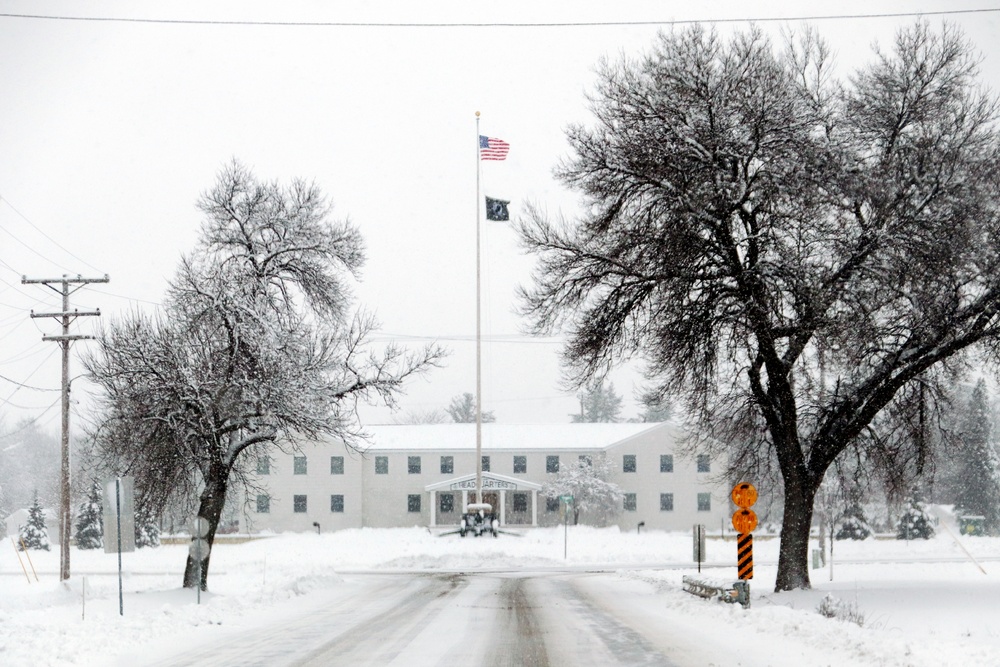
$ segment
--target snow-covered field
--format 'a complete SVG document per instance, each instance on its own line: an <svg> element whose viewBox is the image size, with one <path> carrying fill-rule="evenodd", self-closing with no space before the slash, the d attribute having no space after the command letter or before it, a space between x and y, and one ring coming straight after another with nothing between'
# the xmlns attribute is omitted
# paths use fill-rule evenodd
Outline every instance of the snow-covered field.
<svg viewBox="0 0 1000 667"><path fill-rule="evenodd" d="M944 530L928 541L869 540L836 542L832 575L829 567L812 570L813 590L773 594L778 542L757 535L751 609L707 601L682 592L681 576L697 572L691 563L692 543L690 534L648 531L640 533L570 526L565 547L563 528L527 530L522 537L479 538L439 537L422 528L350 530L327 534L285 534L239 544L217 544L213 557L209 590L197 605L195 592L179 588L186 546L170 545L123 554L124 616L119 615L117 556L100 552L72 550L72 577L67 585L58 583L58 552L30 552L39 581L25 575L8 537L0 547L0 665L115 665L151 646L184 646L191 641L207 641L231 624L290 613L312 593L336 587L360 571L425 570L490 570L611 569L632 587L638 582L656 591L649 604L673 609L724 645L738 637L738 654L770 657L758 664L782 665L783 646L802 645L828 653L832 665L1000 665L1000 538L961 537L961 545ZM710 538L704 577L734 580L735 542ZM832 619L817 613L822 599L830 593L861 622ZM980 565L965 555L963 545Z"/></svg>

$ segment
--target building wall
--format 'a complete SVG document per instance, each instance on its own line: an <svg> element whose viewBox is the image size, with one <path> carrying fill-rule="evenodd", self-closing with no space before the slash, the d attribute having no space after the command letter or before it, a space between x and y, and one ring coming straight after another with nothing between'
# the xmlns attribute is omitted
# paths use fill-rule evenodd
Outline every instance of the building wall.
<svg viewBox="0 0 1000 667"><path fill-rule="evenodd" d="M294 454L275 454L268 474L257 477L270 496L269 513L251 513L250 531L272 530L304 532L315 530L314 521L325 531L347 528L429 526L431 522L430 496L426 486L476 472L476 455L473 448L380 448L377 442L363 455L347 450L341 442L318 443L303 450L307 463L307 474L294 474ZM698 522L713 528L726 522L730 514L729 487L717 483L721 462L710 461L711 473L698 473L696 459L682 457L675 449L681 432L666 423L605 447L516 448L508 446L484 448L483 454L490 457L490 472L543 485L555 475L546 471L548 456L558 456L562 466L575 461L582 456L607 456L613 471L611 480L635 498L635 509L622 510L617 523L624 530L634 530L641 520L647 529L686 530ZM439 527L457 524L463 509L461 491L453 493L453 511L444 515L436 505L436 523ZM531 524L531 493L525 512L513 516L514 492L506 491L505 498L509 525ZM548 511L545 497L538 495L537 519L540 526L557 525L561 520L560 511ZM344 475L333 475L330 471L330 456L344 457ZM330 495L344 495L344 512L331 512ZM673 457L673 472L660 472L660 456L665 454ZM673 509L661 511L660 496L664 493L673 493ZM294 512L294 495L306 495L307 511ZM636 472L623 472L623 456L635 456ZM514 456L526 457L526 473L514 473ZM710 494L710 509L698 510L698 493ZM441 457L452 456L452 472L441 472ZM385 457L389 466L384 474L375 472L378 458ZM409 472L409 457L419 457L420 472ZM419 497L419 511L411 511L407 497Z"/></svg>
<svg viewBox="0 0 1000 667"><path fill-rule="evenodd" d="M682 434L670 424L664 427L616 444L609 448L607 454L614 470L612 481L619 485L625 493L635 493L635 509L622 512L618 524L623 529L636 529L639 522L644 522L646 529L679 530L689 529L695 524L705 524L709 530L724 524L731 514L728 484L718 482L723 467L721 461L708 458L709 472L698 472L698 457L684 457L678 451L676 446ZM661 472L661 455L672 456L673 472ZM624 458L627 454L635 457L635 472L624 472ZM672 494L672 510L661 509L661 494ZM698 494L709 494L709 510L699 509Z"/></svg>
<svg viewBox="0 0 1000 667"><path fill-rule="evenodd" d="M305 447L300 454L286 454L277 452L271 457L269 474L256 476L256 482L267 489L260 494L270 496L268 513L256 513L256 497L250 497L249 531L302 532L315 531L314 522L320 524L320 531L327 531L362 527L362 471L364 460L360 454L349 450L340 442ZM344 495L343 512L334 512L331 508L331 495ZM340 474L331 474L331 460L334 456L343 458L344 472ZM294 467L295 456L306 456L306 474L296 474ZM296 495L306 497L306 512L295 512L294 503Z"/></svg>

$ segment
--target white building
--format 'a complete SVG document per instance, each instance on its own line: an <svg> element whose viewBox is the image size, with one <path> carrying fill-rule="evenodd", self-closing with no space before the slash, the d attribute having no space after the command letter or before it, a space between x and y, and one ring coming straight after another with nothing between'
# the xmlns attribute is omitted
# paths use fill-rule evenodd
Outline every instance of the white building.
<svg viewBox="0 0 1000 667"><path fill-rule="evenodd" d="M363 454L349 450L340 442L320 443L294 455L280 455L258 463L259 494L250 500L250 531L302 531L368 527L455 527L467 502L475 502L476 444L475 424L435 424L431 425L387 425L367 427L373 441ZM492 423L482 425L483 497L498 512L502 526L550 526L560 522L558 499L544 498L540 492L544 483L562 466L581 457L606 456L614 472L611 479L626 493L618 523L624 529L634 529L641 521L648 529L687 530L697 523L715 527L726 523L731 513L728 484L717 484L721 466L704 455L686 458L676 450L681 431L674 424L592 424L514 425Z"/></svg>

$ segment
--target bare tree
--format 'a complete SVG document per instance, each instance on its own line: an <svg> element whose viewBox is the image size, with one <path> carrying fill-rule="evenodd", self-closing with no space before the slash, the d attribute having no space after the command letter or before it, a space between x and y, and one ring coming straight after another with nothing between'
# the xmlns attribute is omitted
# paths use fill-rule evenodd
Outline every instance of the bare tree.
<svg viewBox="0 0 1000 667"><path fill-rule="evenodd" d="M824 43L810 31L779 53L756 28L727 40L701 27L661 34L652 52L639 60L603 64L592 103L595 127L573 126L567 131L574 155L558 170L562 181L582 192L590 204L576 222L551 221L538 209L518 224L522 242L540 258L532 287L522 290L524 310L540 333L565 327L572 335L564 353L571 379L582 387L621 360L639 355L646 361L651 394L684 404L702 444L724 448L735 472L766 475L776 465L785 494L776 590L809 588L808 541L815 497L830 465L847 452L888 470L920 469L923 453L905 418L930 405L940 382L974 345L995 351L1000 322L1000 223L996 102L976 83L977 59L965 37L947 24L939 33L919 23L899 33L890 52L876 50L874 60L844 83L832 79Z"/></svg>
<svg viewBox="0 0 1000 667"><path fill-rule="evenodd" d="M287 451L324 437L335 437L352 447L365 437L355 415L358 401L381 401L392 406L405 379L436 364L442 353L435 345L412 354L390 345L378 355L364 345L376 322L365 313L350 313L347 280L364 262L361 235L349 222L330 222L328 208L317 186L296 181L289 186L261 182L235 161L221 172L214 187L202 196L198 206L205 215L199 247L184 259L169 288L161 314L153 316L136 313L108 324L98 337L98 347L85 358L86 369L103 392L102 416L93 435L105 458L122 472L134 475L145 507L166 505L176 494L199 495L198 516L207 518L209 550L197 579L197 563L189 555L183 585L205 587L211 550L231 482L252 485L251 464L274 448Z"/></svg>

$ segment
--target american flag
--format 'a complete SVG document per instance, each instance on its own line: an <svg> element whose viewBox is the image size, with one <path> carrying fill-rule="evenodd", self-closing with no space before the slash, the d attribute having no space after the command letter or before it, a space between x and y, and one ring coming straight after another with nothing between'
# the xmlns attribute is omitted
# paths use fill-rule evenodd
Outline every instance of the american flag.
<svg viewBox="0 0 1000 667"><path fill-rule="evenodd" d="M509 144L501 139L480 135L479 140L481 160L489 160L500 161L505 160L509 149Z"/></svg>

